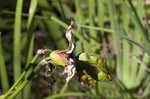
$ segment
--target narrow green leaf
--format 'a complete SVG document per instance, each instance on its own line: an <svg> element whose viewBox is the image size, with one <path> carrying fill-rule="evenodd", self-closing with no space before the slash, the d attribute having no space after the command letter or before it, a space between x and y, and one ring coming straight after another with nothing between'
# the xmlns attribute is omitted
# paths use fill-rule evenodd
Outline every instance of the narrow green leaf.
<svg viewBox="0 0 150 99"><path fill-rule="evenodd" d="M57 9L58 7L59 12L61 15L63 21L66 21L66 17L63 6L61 2L61 0L56 0L57 4Z"/></svg>
<svg viewBox="0 0 150 99"><path fill-rule="evenodd" d="M47 99L52 99L64 97L71 96L86 96L86 94L79 92L71 92L67 93L58 94L44 98Z"/></svg>
<svg viewBox="0 0 150 99"><path fill-rule="evenodd" d="M82 28L90 29L100 31L107 33L113 33L114 31L114 30L101 27L98 27L87 25L76 24Z"/></svg>
<svg viewBox="0 0 150 99"><path fill-rule="evenodd" d="M29 11L29 13L27 27L28 31L27 29L27 37L26 35L27 39L27 45L28 47L27 48L28 50L26 63L26 67L30 65L29 64L32 58L33 54L34 40L34 36L33 32L36 27L36 26L34 18L35 15L38 2L38 0L31 0ZM31 90L31 85L30 84L26 86L24 90L24 99L29 99L30 98Z"/></svg>
<svg viewBox="0 0 150 99"><path fill-rule="evenodd" d="M136 41L136 40L130 38L127 36L123 35L121 36L124 40L125 38L129 43L134 44L140 48L146 53L150 56L150 50Z"/></svg>
<svg viewBox="0 0 150 99"><path fill-rule="evenodd" d="M103 0L99 0L97 1L98 5L97 3L98 9L98 23L99 27L105 28L104 27L105 12L107 10L103 10L105 9L104 5L104 1ZM102 33L101 36L103 35L103 32L100 33Z"/></svg>
<svg viewBox="0 0 150 99"><path fill-rule="evenodd" d="M132 39L123 33L121 33L119 34L121 39L126 39L129 43L134 44L140 48L146 53L150 56L150 50L136 41L137 40ZM104 31L104 33L111 33L116 32L114 30L110 29L103 28L92 26L84 25L80 25L81 28L92 29L99 31ZM78 25L79 25L79 24L78 23Z"/></svg>
<svg viewBox="0 0 150 99"><path fill-rule="evenodd" d="M139 17L140 21L141 19L141 22L144 16L145 11L144 10L144 0L137 0L137 13Z"/></svg>
<svg viewBox="0 0 150 99"><path fill-rule="evenodd" d="M3 54L2 42L1 33L0 34L0 74L2 89L3 94L4 93L8 90L9 86L7 73L6 70L5 60Z"/></svg>
<svg viewBox="0 0 150 99"><path fill-rule="evenodd" d="M76 16L77 22L74 23L79 23L79 24L84 25L85 23L85 16L84 15L85 13L81 7L82 3L82 1L80 0L75 0L76 14ZM81 26L78 25L77 30L78 34L79 32L81 36L84 37L88 37L88 34L85 34L85 30L79 27ZM82 42L84 50L87 52L91 52L93 50L88 46L86 41L85 41L83 42Z"/></svg>
<svg viewBox="0 0 150 99"><path fill-rule="evenodd" d="M129 82L130 78L129 80L131 73L130 75L131 71L131 67L130 63L132 62L128 62L131 60L130 53L130 45L127 40L123 39L123 73L122 71L123 75L123 81L127 87L128 86L130 85L130 80ZM129 29L129 24L130 16L126 13L130 13L128 11L128 9L126 9L126 7L123 1L121 0L121 6L122 16L121 17L122 21L122 25L127 35L128 35L130 27Z"/></svg>
<svg viewBox="0 0 150 99"><path fill-rule="evenodd" d="M114 31L112 34L114 45L115 53L117 56L117 69L116 67L117 71L117 75L120 80L122 79L122 69L123 71L122 67L122 63L121 65L122 61L122 57L121 52L120 48L121 50L120 43L120 36L119 32L120 34L119 29L117 17L115 5L113 0L109 0L107 1L108 5L109 14L111 25L111 26Z"/></svg>
<svg viewBox="0 0 150 99"><path fill-rule="evenodd" d="M96 13L95 8L95 0L88 0L89 14L89 22L90 26L94 26L95 24L95 17ZM97 35L95 32L97 31L91 30L90 29L91 42L93 44L95 44L95 40L93 40L96 39ZM93 39L91 38L95 38Z"/></svg>
<svg viewBox="0 0 150 99"><path fill-rule="evenodd" d="M20 42L21 36L20 37L21 33L21 20L22 12L23 4L23 0L17 0L16 9L15 18L14 33L14 46L13 51L14 51L13 55L14 59L13 62L14 60L13 64L14 74L14 80L16 81L18 78L21 72L21 50L20 46L21 46ZM21 95L22 94L18 95L19 96L15 98L17 99L21 99Z"/></svg>
<svg viewBox="0 0 150 99"><path fill-rule="evenodd" d="M85 23L84 20L83 12L81 8L81 0L75 0L76 13L77 21L79 21L80 24L84 24Z"/></svg>
<svg viewBox="0 0 150 99"><path fill-rule="evenodd" d="M44 21L46 24L48 28L50 37L56 42L56 45L58 49L65 49L67 46L67 42L66 44L65 38L61 38L65 35L63 35L64 33L64 31L60 31L58 24L55 24L57 23L49 19L45 19ZM42 0L40 0L39 3L40 7L43 7L49 9L50 6L49 6L47 1L45 0L40 1ZM47 11L43 10L42 13L43 16L47 17L51 17L52 15L56 15L54 13Z"/></svg>
<svg viewBox="0 0 150 99"><path fill-rule="evenodd" d="M65 84L61 90L60 92L61 94L65 92L68 86L68 83L65 83Z"/></svg>
<svg viewBox="0 0 150 99"><path fill-rule="evenodd" d="M139 34L142 38L144 42L145 46L148 46L146 47L150 48L149 45L149 39L147 33L147 32L144 28L140 19L142 17L139 17L137 12L135 8L130 0L128 0L130 7L129 9L128 7L130 14L131 16L132 14L132 19L135 24L135 25L137 28L139 32L138 36ZM126 7L127 7L127 6L126 5Z"/></svg>
<svg viewBox="0 0 150 99"><path fill-rule="evenodd" d="M68 25L57 18L53 16L51 16L51 20L55 21L57 23L62 26L66 29L68 28ZM80 34L73 30L73 32L74 36L75 36L83 43L87 44L88 47L89 44L87 42Z"/></svg>
<svg viewBox="0 0 150 99"><path fill-rule="evenodd" d="M145 85L147 85L144 90L142 96L143 98L148 96L149 95L150 87L150 82L149 84L150 80L150 78L149 76L145 82Z"/></svg>

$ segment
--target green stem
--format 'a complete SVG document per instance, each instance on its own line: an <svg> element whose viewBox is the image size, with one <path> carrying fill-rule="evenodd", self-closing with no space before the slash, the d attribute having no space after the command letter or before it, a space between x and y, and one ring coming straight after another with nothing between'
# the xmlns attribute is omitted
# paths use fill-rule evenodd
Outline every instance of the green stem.
<svg viewBox="0 0 150 99"><path fill-rule="evenodd" d="M25 69L25 71L21 74L17 80L16 82L15 80L15 83L13 85L7 92L4 96L5 99L13 90L19 83L24 77L29 69L27 69L29 68ZM36 54L32 60L29 65L32 64L30 65L34 64L39 57L39 54ZM31 67L32 66L28 67L31 68Z"/></svg>
<svg viewBox="0 0 150 99"><path fill-rule="evenodd" d="M3 54L2 42L1 33L0 31L0 75L2 87L2 92L4 92L4 93L8 91L9 86L7 73L5 61Z"/></svg>
<svg viewBox="0 0 150 99"><path fill-rule="evenodd" d="M39 65L34 68L34 69L29 75L26 79L27 80L24 80L22 84L13 92L13 94L8 97L8 99L12 99L18 94L20 94L18 93L22 91L20 90L24 90L23 89L31 80L34 74L40 70L41 66ZM5 98L4 97L4 99L5 99Z"/></svg>
<svg viewBox="0 0 150 99"><path fill-rule="evenodd" d="M96 14L95 9L95 0L88 0L89 16L89 22L90 26L94 26L95 22L95 20L94 19ZM96 38L97 36L96 31L95 31L91 29L88 31L90 31L90 35L91 39L90 37L91 40L90 40L92 44L96 44L95 40L91 38Z"/></svg>
<svg viewBox="0 0 150 99"><path fill-rule="evenodd" d="M58 6L57 6L63 20L64 21L66 21L66 17L63 6L60 0L56 0Z"/></svg>
<svg viewBox="0 0 150 99"><path fill-rule="evenodd" d="M30 64L34 64L36 62L40 55L38 54L36 54L33 58L31 62L30 63Z"/></svg>
<svg viewBox="0 0 150 99"><path fill-rule="evenodd" d="M60 94L64 93L66 90L68 86L68 83L65 83L65 84L60 92Z"/></svg>
<svg viewBox="0 0 150 99"><path fill-rule="evenodd" d="M15 19L14 29L13 42L13 71L14 75L13 73L14 81L16 81L19 77L19 76L21 73L21 45L20 47L21 43L21 27L22 23L21 25L22 17L22 12L23 4L23 0L17 0L16 8ZM21 94L15 99L20 99L22 96L22 94Z"/></svg>
<svg viewBox="0 0 150 99"><path fill-rule="evenodd" d="M79 27L84 28L94 30L105 32L112 33L114 32L114 30L105 28L98 27L87 25L76 24L78 25L76 26L81 26Z"/></svg>
<svg viewBox="0 0 150 99"><path fill-rule="evenodd" d="M12 95L8 97L8 99L12 99L23 89L25 85L27 85L29 81L27 80L26 80L20 85L19 89L18 87L17 89Z"/></svg>
<svg viewBox="0 0 150 99"><path fill-rule="evenodd" d="M25 76L26 72L24 71L19 77L17 80L16 82L15 80L15 83L13 85L4 96L5 99L12 91L19 83L23 78Z"/></svg>

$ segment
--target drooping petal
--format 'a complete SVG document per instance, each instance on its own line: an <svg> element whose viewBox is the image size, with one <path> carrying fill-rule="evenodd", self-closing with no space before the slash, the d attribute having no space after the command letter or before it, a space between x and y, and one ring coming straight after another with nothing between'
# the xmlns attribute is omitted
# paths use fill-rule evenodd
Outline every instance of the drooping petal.
<svg viewBox="0 0 150 99"><path fill-rule="evenodd" d="M69 65L65 67L63 74L67 74L66 82L68 83L73 77L75 75L76 67L74 65L73 63L73 65Z"/></svg>
<svg viewBox="0 0 150 99"><path fill-rule="evenodd" d="M65 68L63 74L67 74L66 82L68 83L72 78L75 74L76 69L76 65L75 67L74 62L72 58L71 58L67 61L69 61L67 66Z"/></svg>
<svg viewBox="0 0 150 99"><path fill-rule="evenodd" d="M74 44L72 42L72 23L68 28L65 34L67 41L68 39L69 45L69 46L65 51L67 54L71 54L74 48Z"/></svg>

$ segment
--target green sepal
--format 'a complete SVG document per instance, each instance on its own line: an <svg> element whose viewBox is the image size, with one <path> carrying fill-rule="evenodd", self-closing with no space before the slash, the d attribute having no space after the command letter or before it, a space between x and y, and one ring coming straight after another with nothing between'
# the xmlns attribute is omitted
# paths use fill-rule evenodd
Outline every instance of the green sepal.
<svg viewBox="0 0 150 99"><path fill-rule="evenodd" d="M106 62L101 56L96 54L90 53L89 53L83 52L85 53L81 53L79 56L79 60L82 61L88 62L92 64L94 65L92 66L95 66L102 71L106 72L107 74L108 70L107 72Z"/></svg>
<svg viewBox="0 0 150 99"><path fill-rule="evenodd" d="M100 55L88 53L84 52L83 54L82 52L79 56L80 64L82 63L82 67L84 67L84 69L87 73L89 75L96 80L101 81L111 80L111 75L110 77L109 72L106 67L106 61L104 61L104 60Z"/></svg>

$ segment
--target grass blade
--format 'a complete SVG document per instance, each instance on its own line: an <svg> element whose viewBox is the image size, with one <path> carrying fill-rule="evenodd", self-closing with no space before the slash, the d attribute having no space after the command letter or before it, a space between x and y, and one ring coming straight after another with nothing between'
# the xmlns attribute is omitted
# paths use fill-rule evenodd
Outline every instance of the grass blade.
<svg viewBox="0 0 150 99"><path fill-rule="evenodd" d="M132 20L134 21L135 25L137 28L139 32L138 36L139 35L141 35L141 36L143 40L145 45L149 48L150 48L149 45L149 40L148 35L142 24L141 20L140 19L142 16L139 17L137 12L132 3L130 0L128 0L130 6L129 11L132 16Z"/></svg>
<svg viewBox="0 0 150 99"><path fill-rule="evenodd" d="M66 82L65 84L62 88L60 92L61 94L65 92L68 86L68 84Z"/></svg>
<svg viewBox="0 0 150 99"><path fill-rule="evenodd" d="M16 9L15 18L14 33L14 50L13 48L14 54L13 52L14 56L13 54L14 60L13 59L14 63L13 61L14 76L14 77L15 82L18 78L21 72L21 50L20 46L21 46L20 42L21 36L20 37L21 33L21 20L22 12L23 4L23 0L17 0ZM16 99L21 99L21 94L19 94L17 98L16 96Z"/></svg>
<svg viewBox="0 0 150 99"><path fill-rule="evenodd" d="M150 80L150 78L149 76L145 82L145 85L147 85L144 90L142 96L143 98L148 96L149 95L150 87L150 82L149 84Z"/></svg>
<svg viewBox="0 0 150 99"><path fill-rule="evenodd" d="M2 89L3 93L7 92L8 88L9 88L8 77L6 71L5 58L4 60L3 51L2 45L1 32L0 34L0 74Z"/></svg>
<svg viewBox="0 0 150 99"><path fill-rule="evenodd" d="M123 44L123 82L127 84L126 85L129 85L131 83L128 84L128 82L130 75L130 70L131 66L129 60L130 62L130 53L129 55L130 51L130 47L131 47L128 41L124 39L122 40ZM127 36L129 32L129 26L130 22L129 24L130 16L126 13L128 13L128 8L127 10L123 1L122 3L122 0L121 1L121 7L122 5L121 10L123 12L121 17L122 21L122 25L126 33Z"/></svg>
<svg viewBox="0 0 150 99"><path fill-rule="evenodd" d="M84 20L84 15L80 5L81 3L81 1L79 0L75 0L76 13L76 16L78 20L76 21L79 21L79 24L84 24L85 23Z"/></svg>
<svg viewBox="0 0 150 99"><path fill-rule="evenodd" d="M81 5L82 1L80 0L75 0L76 14L77 22L75 23L78 23L82 25L86 24L85 23L85 18L84 14L85 14L83 10L82 12L83 8L82 10ZM81 28L80 27L78 24L77 30L78 34L79 32L81 36L82 34L82 37L86 38L84 37L88 38L88 36L89 35L85 34L85 30ZM86 41L82 42L84 50L84 51L89 52L91 52L92 51Z"/></svg>
<svg viewBox="0 0 150 99"><path fill-rule="evenodd" d="M137 0L137 13L139 17L139 18L141 21L143 17L145 12L144 9L144 0Z"/></svg>
<svg viewBox="0 0 150 99"><path fill-rule="evenodd" d="M27 39L28 41L27 42L28 50L26 64L26 69L27 67L28 65L29 67L29 64L32 58L33 54L34 40L34 36L33 32L36 27L35 21L34 18L38 2L38 0L31 0L29 11L29 13L27 27L28 31L27 29ZM26 86L24 90L24 99L30 99L31 89L31 84L30 84Z"/></svg>
<svg viewBox="0 0 150 99"><path fill-rule="evenodd" d="M120 47L121 49L120 44L120 36L119 32L120 34L118 26L118 22L117 18L116 13L115 5L113 0L110 0L106 3L108 3L108 7L110 19L112 29L115 31L112 35L114 44L115 53L117 56L117 69L116 67L117 71L117 75L120 80L122 79L122 64L121 66L122 60L121 52Z"/></svg>
<svg viewBox="0 0 150 99"><path fill-rule="evenodd" d="M59 24L55 24L57 23L49 19L45 19L44 22L45 24L46 22L47 28L48 28L50 37L56 42L56 45L58 49L65 49L67 46L67 44L64 38L62 38L63 34L62 30L61 32L58 25ZM49 9L50 6L49 6L47 1L45 0L41 0L43 1L39 1L39 5L42 7ZM54 14L46 10L42 10L42 15L46 17L51 17L53 14L54 16Z"/></svg>
<svg viewBox="0 0 150 99"><path fill-rule="evenodd" d="M88 25L84 25L76 24L82 28L90 29L103 32L108 33L113 33L114 31L114 30L101 27L90 26Z"/></svg>
<svg viewBox="0 0 150 99"><path fill-rule="evenodd" d="M125 33L120 33L120 38L123 39L127 40L129 43L134 44L137 46L150 56L150 50L136 41L137 40L132 39L129 37L125 35L123 34ZM80 25L81 28L92 29L98 31L102 31L106 33L112 33L115 31L111 29L97 27L93 26L83 25L77 24Z"/></svg>
<svg viewBox="0 0 150 99"><path fill-rule="evenodd" d="M54 99L68 96L86 96L86 94L78 92L70 92L68 93L56 94L57 95L50 96L44 99Z"/></svg>
<svg viewBox="0 0 150 99"><path fill-rule="evenodd" d="M95 13L96 15L95 10L95 0L88 0L89 14L89 22L90 26L94 26L95 22L94 23L95 19ZM97 36L95 32L97 31L91 30L90 29L90 34L91 38L93 38L95 39ZM95 40L92 40L94 39L91 39L91 43L94 44L95 44Z"/></svg>
<svg viewBox="0 0 150 99"><path fill-rule="evenodd" d="M105 10L102 9L105 9L104 5L104 1L102 0L98 0L98 23L99 27L100 27L104 28L104 24L105 16ZM102 33L101 31L102 34L99 36L103 36L103 31Z"/></svg>
<svg viewBox="0 0 150 99"><path fill-rule="evenodd" d="M66 22L66 17L63 6L60 0L56 0L58 9L60 14L61 14L61 16L64 22L65 20Z"/></svg>

